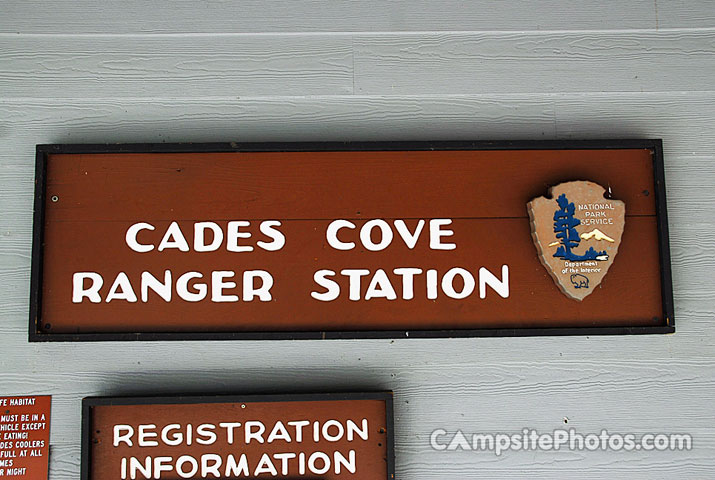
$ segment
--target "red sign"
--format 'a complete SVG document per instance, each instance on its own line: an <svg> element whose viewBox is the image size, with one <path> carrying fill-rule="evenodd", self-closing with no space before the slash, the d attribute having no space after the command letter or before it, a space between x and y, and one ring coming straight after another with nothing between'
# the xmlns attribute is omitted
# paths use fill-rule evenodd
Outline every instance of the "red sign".
<svg viewBox="0 0 715 480"><path fill-rule="evenodd" d="M21 397L0 397L0 477L35 480L46 479L48 475L49 443L51 396L31 396Z"/></svg>

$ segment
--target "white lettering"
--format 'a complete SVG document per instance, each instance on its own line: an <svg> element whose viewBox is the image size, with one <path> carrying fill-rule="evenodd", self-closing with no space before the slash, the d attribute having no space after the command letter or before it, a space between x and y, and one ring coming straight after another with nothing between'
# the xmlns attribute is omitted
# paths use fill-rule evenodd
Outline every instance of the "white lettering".
<svg viewBox="0 0 715 480"><path fill-rule="evenodd" d="M194 243L193 247L196 252L209 252L218 250L223 241L223 231L215 222L198 222L194 224ZM213 231L213 238L211 244L206 244L206 229Z"/></svg>
<svg viewBox="0 0 715 480"><path fill-rule="evenodd" d="M211 300L218 303L225 302L237 302L240 298L236 295L224 295L223 290L234 288L236 287L236 283L231 281L224 281L224 279L233 277L235 272L231 271L213 271L212 274L211 286L212 290L212 296Z"/></svg>
<svg viewBox="0 0 715 480"><path fill-rule="evenodd" d="M388 247L393 238L393 234L389 225L386 221L379 219L375 219L369 221L364 224L360 231L360 239L363 246L370 251L381 251ZM380 232L380 240L377 244L372 241L372 232L375 227L379 228Z"/></svg>
<svg viewBox="0 0 715 480"><path fill-rule="evenodd" d="M197 292L191 292L188 287L189 283L192 279L200 279L204 276L198 272L186 272L177 279L176 290L179 297L188 302L198 302L204 299L207 294L207 284L199 283L193 285Z"/></svg>
<svg viewBox="0 0 715 480"><path fill-rule="evenodd" d="M273 300L270 290L273 285L273 278L270 273L263 270L255 270L251 271L245 271L243 274L243 301L252 301L257 296L259 300L264 302ZM261 279L261 286L257 288L255 285L255 279Z"/></svg>
<svg viewBox="0 0 715 480"><path fill-rule="evenodd" d="M337 250L352 250L355 246L355 242L341 242L337 236L339 230L343 228L356 229L355 225L351 222L346 220L333 220L328 226L326 232L326 238L330 246Z"/></svg>
<svg viewBox="0 0 715 480"><path fill-rule="evenodd" d="M446 273L442 279L442 289L448 297L456 299L462 299L471 295L475 287L475 280L470 272L462 268L452 268ZM453 282L457 275L462 277L464 285L461 292L456 292Z"/></svg>
<svg viewBox="0 0 715 480"><path fill-rule="evenodd" d="M126 233L125 238L126 242L130 249L137 252L142 253L148 252L154 249L154 245L147 245L138 243L137 236L139 231L144 230L155 230L154 226L148 223L140 222L130 226Z"/></svg>
<svg viewBox="0 0 715 480"><path fill-rule="evenodd" d="M133 289L128 277L125 272L120 272L117 276L105 300L107 303L113 300L125 300L131 303L137 302L137 297Z"/></svg>
<svg viewBox="0 0 715 480"><path fill-rule="evenodd" d="M330 276L334 276L336 272L329 270L317 270L314 275L314 280L316 284L326 289L326 292L321 293L315 291L311 292L311 297L320 301L331 301L337 299L340 293L340 287L338 283L326 277Z"/></svg>
<svg viewBox="0 0 715 480"><path fill-rule="evenodd" d="M509 269L507 265L502 265L502 280L499 280L497 277L484 267L481 267L479 271L479 286L480 298L482 299L486 298L486 286L488 285L503 298L509 298Z"/></svg>
<svg viewBox="0 0 715 480"><path fill-rule="evenodd" d="M122 442L131 447L133 444L131 439L134 434L134 430L132 426L123 424L119 424L113 426L113 446L116 447Z"/></svg>
<svg viewBox="0 0 715 480"><path fill-rule="evenodd" d="M151 447L160 445L156 440L148 440L148 438L155 438L158 436L156 432L146 430L152 430L156 428L156 425L152 424L148 424L144 425L138 425L138 445L142 447Z"/></svg>
<svg viewBox="0 0 715 480"><path fill-rule="evenodd" d="M173 221L170 225L160 243L158 249L160 252L166 249L178 249L187 253L190 249L188 244L177 222Z"/></svg>
<svg viewBox="0 0 715 480"><path fill-rule="evenodd" d="M259 227L261 232L273 240L272 242L257 241L257 245L263 249L269 251L276 251L282 249L286 241L284 234L273 227L282 226L280 221L271 220L262 222Z"/></svg>
<svg viewBox="0 0 715 480"><path fill-rule="evenodd" d="M99 291L103 284L103 279L100 274L93 272L78 272L73 274L73 292L72 299L73 303L82 303L85 296L93 303L101 303L101 297ZM87 288L84 287L85 280L90 280L92 284Z"/></svg>
<svg viewBox="0 0 715 480"><path fill-rule="evenodd" d="M171 275L170 270L165 270L164 275L164 283L161 282L149 272L142 272L141 277L141 298L142 302L148 302L148 291L151 289L167 302L171 301L172 292Z"/></svg>
<svg viewBox="0 0 715 480"><path fill-rule="evenodd" d="M392 271L396 274L402 276L402 298L405 300L410 300L414 298L414 276L418 275L423 273L422 269L416 268L397 268Z"/></svg>
<svg viewBox="0 0 715 480"><path fill-rule="evenodd" d="M420 219L415 229L415 233L411 233L403 220L396 220L394 224L399 234L402 238L406 246L410 249L414 249L417 243L419 237L423 229L426 222L422 219Z"/></svg>
<svg viewBox="0 0 715 480"><path fill-rule="evenodd" d="M360 277L368 275L370 271L366 269L343 269L340 273L344 275L349 277L349 299L353 301L359 301L361 296L361 282Z"/></svg>
<svg viewBox="0 0 715 480"><path fill-rule="evenodd" d="M227 250L233 252L246 252L253 251L253 246L247 245L238 245L239 239L252 237L250 232L240 232L240 228L250 226L250 222L246 221L229 221L227 228Z"/></svg>
<svg viewBox="0 0 715 480"><path fill-rule="evenodd" d="M397 295L385 271L381 269L378 269L373 276L365 295L365 300L369 300L373 298L386 298L389 300L397 300Z"/></svg>
<svg viewBox="0 0 715 480"><path fill-rule="evenodd" d="M430 248L433 250L451 250L456 249L456 244L452 243L441 243L441 237L452 236L454 232L451 230L442 229L441 227L449 225L452 223L452 219L433 219L429 221L430 233Z"/></svg>

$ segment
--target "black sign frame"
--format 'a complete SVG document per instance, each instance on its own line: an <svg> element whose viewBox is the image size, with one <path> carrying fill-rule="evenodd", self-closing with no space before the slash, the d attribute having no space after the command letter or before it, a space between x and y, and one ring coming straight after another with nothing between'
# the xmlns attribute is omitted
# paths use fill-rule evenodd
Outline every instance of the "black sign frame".
<svg viewBox="0 0 715 480"><path fill-rule="evenodd" d="M506 141L336 142L248 143L160 143L116 144L64 144L36 145L36 162L29 323L29 342L61 341L136 341L189 340L299 340L493 337L592 335L670 334L675 332L675 321L662 139L617 139L613 140L530 140ZM335 331L209 332L138 332L58 334L41 332L39 328L42 312L42 280L44 209L46 198L46 177L48 157L52 154L143 153L282 152L329 151L392 151L469 150L540 150L613 149L651 149L653 158L655 197L659 250L663 324L652 326L566 327L528 328L498 328L423 330Z"/></svg>

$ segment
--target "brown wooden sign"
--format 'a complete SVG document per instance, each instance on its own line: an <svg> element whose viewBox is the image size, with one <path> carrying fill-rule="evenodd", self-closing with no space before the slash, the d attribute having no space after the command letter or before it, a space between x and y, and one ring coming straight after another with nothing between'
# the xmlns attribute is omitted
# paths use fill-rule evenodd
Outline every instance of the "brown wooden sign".
<svg viewBox="0 0 715 480"><path fill-rule="evenodd" d="M48 478L48 472L50 429L51 396L8 396L0 398L0 477L18 479L39 480Z"/></svg>
<svg viewBox="0 0 715 480"><path fill-rule="evenodd" d="M83 406L82 480L125 479L158 479L171 480L209 478L234 479L284 479L367 480L394 479L392 393L387 392L350 394L191 397L120 398L85 398Z"/></svg>
<svg viewBox="0 0 715 480"><path fill-rule="evenodd" d="M122 145L38 146L31 340L209 338L308 338L673 332L673 316L661 141L475 143ZM534 248L528 205L558 185L578 181L602 187L603 204L625 203L624 231L601 276L572 295L563 295L545 267L544 255L553 255L557 247ZM558 242L547 217L545 235ZM582 243L605 246L600 235ZM546 216L554 215L555 200L547 205ZM597 235L594 228L579 233Z"/></svg>

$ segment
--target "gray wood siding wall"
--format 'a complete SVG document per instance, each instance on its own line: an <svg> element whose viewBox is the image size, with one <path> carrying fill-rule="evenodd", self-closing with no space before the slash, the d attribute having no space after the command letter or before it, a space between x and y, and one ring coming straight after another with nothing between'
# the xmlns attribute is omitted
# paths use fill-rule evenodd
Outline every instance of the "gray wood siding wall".
<svg viewBox="0 0 715 480"><path fill-rule="evenodd" d="M0 394L52 394L51 479L78 479L80 456L80 399L89 395L108 395L263 391L391 389L395 391L397 476L398 480L489 479L715 478L715 232L715 3L709 0L496 1L234 1L184 0L162 3L127 0L112 1L5 0L0 9ZM35 143L352 140L575 139L634 137L664 138L676 310L677 334L669 336L329 341L28 344L27 333ZM490 453L432 451L429 434L438 427L452 431L516 433L526 426L544 431L573 426L578 432L689 433L695 437L692 452L508 452L498 457Z"/></svg>

